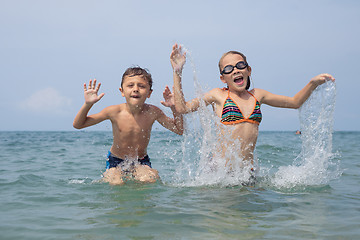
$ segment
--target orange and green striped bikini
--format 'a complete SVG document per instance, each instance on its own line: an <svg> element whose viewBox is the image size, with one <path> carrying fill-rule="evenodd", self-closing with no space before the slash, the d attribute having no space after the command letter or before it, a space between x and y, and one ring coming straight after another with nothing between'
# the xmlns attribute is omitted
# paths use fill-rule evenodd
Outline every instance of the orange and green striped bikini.
<svg viewBox="0 0 360 240"><path fill-rule="evenodd" d="M249 92L248 93L255 98L255 104L253 112L251 113L249 117L245 118L240 109L235 102L231 99L230 95L230 91L228 89L228 96L224 103L222 113L221 120L220 122L226 125L230 125L239 123L244 122L248 122L253 123L259 125L262 119L262 114L260 108L260 104L253 94Z"/></svg>

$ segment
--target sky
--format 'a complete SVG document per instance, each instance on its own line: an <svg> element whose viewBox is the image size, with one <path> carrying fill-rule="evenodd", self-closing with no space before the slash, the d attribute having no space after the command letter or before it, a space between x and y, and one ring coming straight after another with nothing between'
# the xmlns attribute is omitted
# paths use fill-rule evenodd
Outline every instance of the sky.
<svg viewBox="0 0 360 240"><path fill-rule="evenodd" d="M100 91L106 94L89 112L96 113L108 106L125 102L119 91L121 77L126 68L136 65L149 69L154 81L154 91L148 103L161 107L168 115L172 112L161 106L162 92L166 85L172 86L172 70L169 58L173 43L182 44L188 51L188 58L183 75L184 95L189 100L195 97L194 78L199 82L203 91L224 86L219 77L218 62L222 54L230 50L244 52L252 69L252 85L280 95L293 96L305 86L311 78L321 73L331 73L336 79L336 103L334 117L334 131L360 131L360 125L356 123L360 116L360 109L357 104L360 81L358 72L360 55L360 1L340 0L294 0L224 1L164 0L141 1L43 0L0 0L0 60L1 84L0 105L0 131L28 130L33 131L63 131L74 130L71 123L84 101L83 84L93 77L102 83ZM262 105L263 119L259 130L294 131L299 128L299 110L279 109ZM111 122L103 122L87 130L111 130ZM164 129L159 125L155 125L155 129Z"/></svg>

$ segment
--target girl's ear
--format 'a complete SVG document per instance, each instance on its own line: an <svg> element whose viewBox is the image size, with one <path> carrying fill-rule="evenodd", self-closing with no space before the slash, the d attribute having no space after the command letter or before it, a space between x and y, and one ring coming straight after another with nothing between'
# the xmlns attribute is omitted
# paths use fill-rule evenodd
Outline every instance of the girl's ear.
<svg viewBox="0 0 360 240"><path fill-rule="evenodd" d="M248 68L249 76L251 76L251 74L252 70L250 66L246 67Z"/></svg>
<svg viewBox="0 0 360 240"><path fill-rule="evenodd" d="M220 76L220 80L224 83L226 84L226 82L222 74Z"/></svg>
<svg viewBox="0 0 360 240"><path fill-rule="evenodd" d="M120 87L119 89L121 93L122 96L124 97L123 89Z"/></svg>

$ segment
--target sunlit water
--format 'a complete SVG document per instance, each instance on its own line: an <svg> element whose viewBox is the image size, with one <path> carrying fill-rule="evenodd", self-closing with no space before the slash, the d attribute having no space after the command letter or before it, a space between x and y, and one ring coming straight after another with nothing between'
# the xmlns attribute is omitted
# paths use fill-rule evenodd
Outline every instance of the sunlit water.
<svg viewBox="0 0 360 240"><path fill-rule="evenodd" d="M230 174L223 166L223 159L215 159L218 169L211 168L213 152L216 147L215 119L210 109L203 107L200 112L187 117L188 132L183 136L178 136L170 132L153 131L148 151L153 167L159 170L161 182L153 184L142 184L130 182L122 186L112 186L98 181L105 168L106 155L112 143L112 133L83 131L65 132L0 132L0 239L358 239L360 235L360 216L359 212L360 196L360 163L360 132L333 132L333 114L335 103L335 84L328 83L317 90L300 110L302 136L297 135L293 132L260 132L256 149L258 172L258 181L252 188L241 185L245 173L238 168Z"/></svg>
<svg viewBox="0 0 360 240"><path fill-rule="evenodd" d="M288 183L275 175L283 168L286 177L293 171L290 166L301 169L305 163L294 164L294 160L302 155L302 138L292 132L260 132L256 150L260 168L259 174L268 177L261 177L255 187L248 187L218 183L210 185L203 180L202 184L195 185L194 180L200 178L199 170L188 165L192 158L195 166L200 164L199 146L185 144L183 137L167 132L153 132L148 152L154 168L159 170L162 182L148 185L129 183L124 186L112 186L97 182L105 168L106 154L112 143L112 132L0 132L0 193L0 225L1 239L208 239L357 239L360 235L359 227L360 217L359 211L360 197L359 185L360 159L360 132L335 132L332 137L332 152L337 153L328 158L344 173L336 175L332 167L325 169L330 177L315 176L317 180L326 179L326 181L299 180ZM184 145L193 149L192 153L184 154L183 149Z"/></svg>

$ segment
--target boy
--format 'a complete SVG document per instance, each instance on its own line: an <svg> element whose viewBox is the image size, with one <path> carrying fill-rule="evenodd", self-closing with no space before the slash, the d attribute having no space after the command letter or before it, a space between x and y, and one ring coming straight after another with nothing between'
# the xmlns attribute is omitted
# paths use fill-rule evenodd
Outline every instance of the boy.
<svg viewBox="0 0 360 240"><path fill-rule="evenodd" d="M152 77L146 70L139 67L133 67L127 69L122 77L121 87L119 89L122 95L126 99L126 103L107 107L100 112L89 116L87 115L92 106L104 96L104 93L97 95L101 84L96 85L96 78L93 82L90 78L88 89L84 83L84 92L85 102L79 111L74 120L73 126L78 129L88 127L96 124L108 119L112 122L113 138L113 143L108 156L107 169L104 175L103 181L108 182L113 185L124 184L124 177L130 175L137 181L150 183L155 182L159 179L158 171L151 168L151 163L147 153L147 147L150 139L151 129L154 122L158 121L161 125L179 135L183 135L183 120L182 115L175 111L173 95L167 85L163 94L165 102L161 101L163 105L171 108L174 118L169 118L158 107L145 103L146 99L149 98L152 92Z"/></svg>

